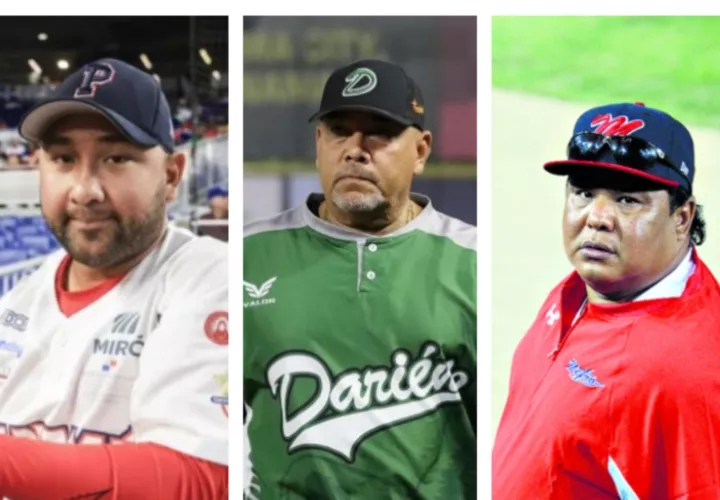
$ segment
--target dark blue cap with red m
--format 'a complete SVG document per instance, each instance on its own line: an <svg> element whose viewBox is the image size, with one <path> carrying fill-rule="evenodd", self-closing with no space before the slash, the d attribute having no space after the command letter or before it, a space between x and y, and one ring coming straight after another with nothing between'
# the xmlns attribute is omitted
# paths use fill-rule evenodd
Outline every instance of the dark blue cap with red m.
<svg viewBox="0 0 720 500"><path fill-rule="evenodd" d="M23 118L19 126L20 135L32 143L39 143L49 128L60 119L69 115L80 113L95 112L104 116L133 143L142 147L160 146L168 152L172 152L174 148L172 117L168 102L158 82L149 74L125 62L116 59L106 58L87 64L64 80L55 90L49 99L34 106Z"/></svg>
<svg viewBox="0 0 720 500"><path fill-rule="evenodd" d="M567 175L579 168L589 167L600 167L624 172L651 180L668 186L682 186L691 191L695 173L693 140L687 128L678 121L665 112L647 107L642 103L622 103L596 107L583 113L577 121L574 128L574 136L587 131L608 136L628 136L640 138L652 144L664 152L667 160L675 166L677 170L661 162L656 162L646 170L642 171L619 165L609 152L596 160L579 162L571 159L548 162L543 166L548 172L558 175Z"/></svg>

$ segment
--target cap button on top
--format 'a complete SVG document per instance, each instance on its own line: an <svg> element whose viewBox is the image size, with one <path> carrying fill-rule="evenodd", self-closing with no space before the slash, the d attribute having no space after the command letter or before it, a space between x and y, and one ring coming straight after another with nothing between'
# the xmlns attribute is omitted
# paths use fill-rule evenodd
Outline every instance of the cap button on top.
<svg viewBox="0 0 720 500"><path fill-rule="evenodd" d="M640 106L641 106L645 107L645 103L641 102L635 102L635 105Z"/></svg>

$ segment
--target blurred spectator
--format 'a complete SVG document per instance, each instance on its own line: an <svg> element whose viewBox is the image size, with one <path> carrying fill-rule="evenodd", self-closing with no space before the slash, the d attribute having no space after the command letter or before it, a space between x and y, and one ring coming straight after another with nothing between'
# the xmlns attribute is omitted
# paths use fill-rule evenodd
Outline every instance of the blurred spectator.
<svg viewBox="0 0 720 500"><path fill-rule="evenodd" d="M31 151L29 146L24 143L19 137L13 137L0 144L0 166L7 168L20 168L30 166Z"/></svg>
<svg viewBox="0 0 720 500"><path fill-rule="evenodd" d="M4 148L5 153L8 157L15 156L21 158L27 155L28 151L27 146L20 141L19 138L12 138Z"/></svg>
<svg viewBox="0 0 720 500"><path fill-rule="evenodd" d="M212 188L208 192L208 203L210 212L200 217L201 221L217 222L223 221L226 223L219 225L199 225L197 233L200 235L205 235L213 237L226 242L228 241L229 193L227 188L217 186Z"/></svg>
<svg viewBox="0 0 720 500"><path fill-rule="evenodd" d="M227 102L221 101L209 101L206 107L204 103L195 110L199 113L196 123L193 119L193 112L185 99L181 97L176 104L173 119L175 141L177 145L185 144L194 139L211 139L223 134L227 134Z"/></svg>
<svg viewBox="0 0 720 500"><path fill-rule="evenodd" d="M9 167L18 167L22 165L21 159L18 155L10 154L12 155L7 155L6 166Z"/></svg>
<svg viewBox="0 0 720 500"><path fill-rule="evenodd" d="M188 121L192 119L192 111L188 105L186 99L180 98L177 105L175 116L176 120L182 123Z"/></svg>

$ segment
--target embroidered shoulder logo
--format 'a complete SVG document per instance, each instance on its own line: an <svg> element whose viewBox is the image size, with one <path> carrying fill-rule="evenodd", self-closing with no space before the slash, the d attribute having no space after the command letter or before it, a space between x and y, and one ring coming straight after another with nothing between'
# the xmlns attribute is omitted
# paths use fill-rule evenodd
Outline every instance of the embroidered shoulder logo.
<svg viewBox="0 0 720 500"><path fill-rule="evenodd" d="M252 283L245 281L243 283L245 290L250 298L255 300L244 301L244 308L255 307L273 304L275 303L275 299L271 297L267 297L274 283L277 279L277 277L273 277L260 285L259 287Z"/></svg>
<svg viewBox="0 0 720 500"><path fill-rule="evenodd" d="M576 360L572 358L569 362L566 368L570 377L573 381L591 388L602 388L606 386L603 383L599 382L591 370L581 368Z"/></svg>
<svg viewBox="0 0 720 500"><path fill-rule="evenodd" d="M547 325L551 326L555 325L553 324L560 319L560 314L558 310L557 309L557 305L553 304L551 308L546 314L545 316Z"/></svg>

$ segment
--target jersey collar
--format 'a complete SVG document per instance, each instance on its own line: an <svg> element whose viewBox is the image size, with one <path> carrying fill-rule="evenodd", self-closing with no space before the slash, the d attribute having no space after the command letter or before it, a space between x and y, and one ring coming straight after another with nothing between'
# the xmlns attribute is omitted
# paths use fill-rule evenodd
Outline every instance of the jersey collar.
<svg viewBox="0 0 720 500"><path fill-rule="evenodd" d="M694 272L696 267L693 257L695 247L691 247L680 264L668 275L650 288L634 299L636 301L678 297L682 296L688 281Z"/></svg>
<svg viewBox="0 0 720 500"><path fill-rule="evenodd" d="M323 194L319 193L312 193L308 197L303 205L302 210L303 216L307 224L314 230L329 237L341 240L363 242L369 239L377 240L382 239L396 237L426 226L436 212L430 199L426 196L415 193L410 193L410 198L415 202L422 207L422 211L408 224L391 233L380 235L376 235L344 227L337 226L326 221L320 218L316 214L318 208L321 202L325 199Z"/></svg>

